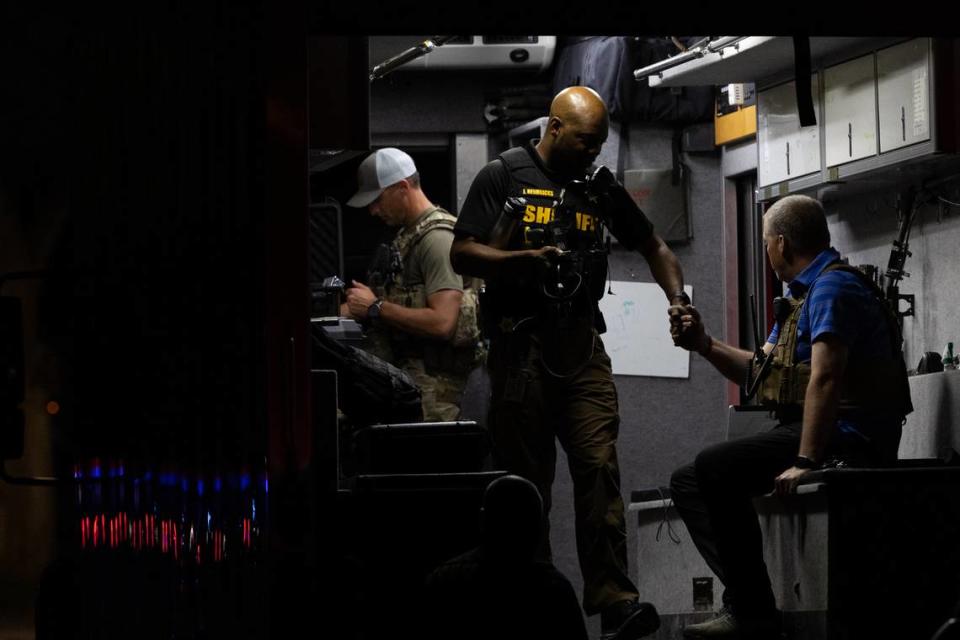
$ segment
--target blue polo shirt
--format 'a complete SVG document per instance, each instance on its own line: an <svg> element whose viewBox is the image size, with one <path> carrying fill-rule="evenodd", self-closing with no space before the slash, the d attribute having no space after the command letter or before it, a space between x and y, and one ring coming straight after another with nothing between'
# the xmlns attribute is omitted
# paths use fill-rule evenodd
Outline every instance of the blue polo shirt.
<svg viewBox="0 0 960 640"><path fill-rule="evenodd" d="M822 252L787 285L791 298L806 298L799 316L795 360L810 363L812 344L823 335L832 334L849 348L848 362L880 357L891 352L891 340L884 310L872 291L855 274L837 270L820 275L824 268L840 259L840 254L831 247ZM903 419L876 415L872 416L845 416L837 421L841 431L867 437L879 428L885 429L894 424L899 428ZM767 341L775 345L779 332L779 323L775 325Z"/></svg>

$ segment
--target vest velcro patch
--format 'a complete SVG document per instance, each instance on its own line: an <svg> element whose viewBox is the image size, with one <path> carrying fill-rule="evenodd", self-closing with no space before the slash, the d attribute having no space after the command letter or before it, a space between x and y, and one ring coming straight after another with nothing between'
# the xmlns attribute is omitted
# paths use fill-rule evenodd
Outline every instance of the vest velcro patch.
<svg viewBox="0 0 960 640"><path fill-rule="evenodd" d="M554 197L554 191L549 189L545 189L524 187L522 190L522 195L527 196L533 196Z"/></svg>

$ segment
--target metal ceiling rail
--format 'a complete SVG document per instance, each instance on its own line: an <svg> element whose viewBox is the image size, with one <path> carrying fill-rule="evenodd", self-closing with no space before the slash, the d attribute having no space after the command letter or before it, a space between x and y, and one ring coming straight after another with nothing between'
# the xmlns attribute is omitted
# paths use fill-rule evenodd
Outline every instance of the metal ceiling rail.
<svg viewBox="0 0 960 640"><path fill-rule="evenodd" d="M749 36L723 36L699 45L677 55L636 70L633 73L635 80L640 80L652 75L661 75L664 71L689 61L703 57L706 53L717 53L730 46L737 46L739 42Z"/></svg>
<svg viewBox="0 0 960 640"><path fill-rule="evenodd" d="M449 35L447 36L435 36L407 49L400 53L377 65L370 71L369 80L371 82L388 74L396 68L413 60L427 54L456 36Z"/></svg>

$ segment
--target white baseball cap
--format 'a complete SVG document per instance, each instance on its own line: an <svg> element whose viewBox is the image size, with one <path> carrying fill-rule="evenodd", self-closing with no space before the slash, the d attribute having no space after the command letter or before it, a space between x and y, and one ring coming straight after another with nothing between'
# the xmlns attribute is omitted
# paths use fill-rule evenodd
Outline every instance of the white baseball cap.
<svg viewBox="0 0 960 640"><path fill-rule="evenodd" d="M384 148L378 150L367 157L360 165L357 172L359 190L346 203L349 207L361 208L367 206L379 197L386 188L412 175L418 171L413 160L407 153L395 148Z"/></svg>

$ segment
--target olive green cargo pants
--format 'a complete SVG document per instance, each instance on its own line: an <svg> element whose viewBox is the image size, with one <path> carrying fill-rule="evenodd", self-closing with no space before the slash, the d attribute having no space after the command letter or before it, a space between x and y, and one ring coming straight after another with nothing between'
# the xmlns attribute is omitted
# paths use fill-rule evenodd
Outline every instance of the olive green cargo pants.
<svg viewBox="0 0 960 640"><path fill-rule="evenodd" d="M616 602L637 597L637 590L628 577L624 505L620 492L620 477L615 445L619 427L618 402L610 362L599 336L595 336L592 354L578 372L566 378L553 377L542 367L540 340L530 333L499 334L492 342L488 358L492 395L488 421L498 466L532 481L539 489L544 501L545 513L540 551L541 558L550 559L549 534L549 513L556 458L555 440L559 440L567 456L574 489L577 552L584 583L583 606L586 613L591 615Z"/></svg>

